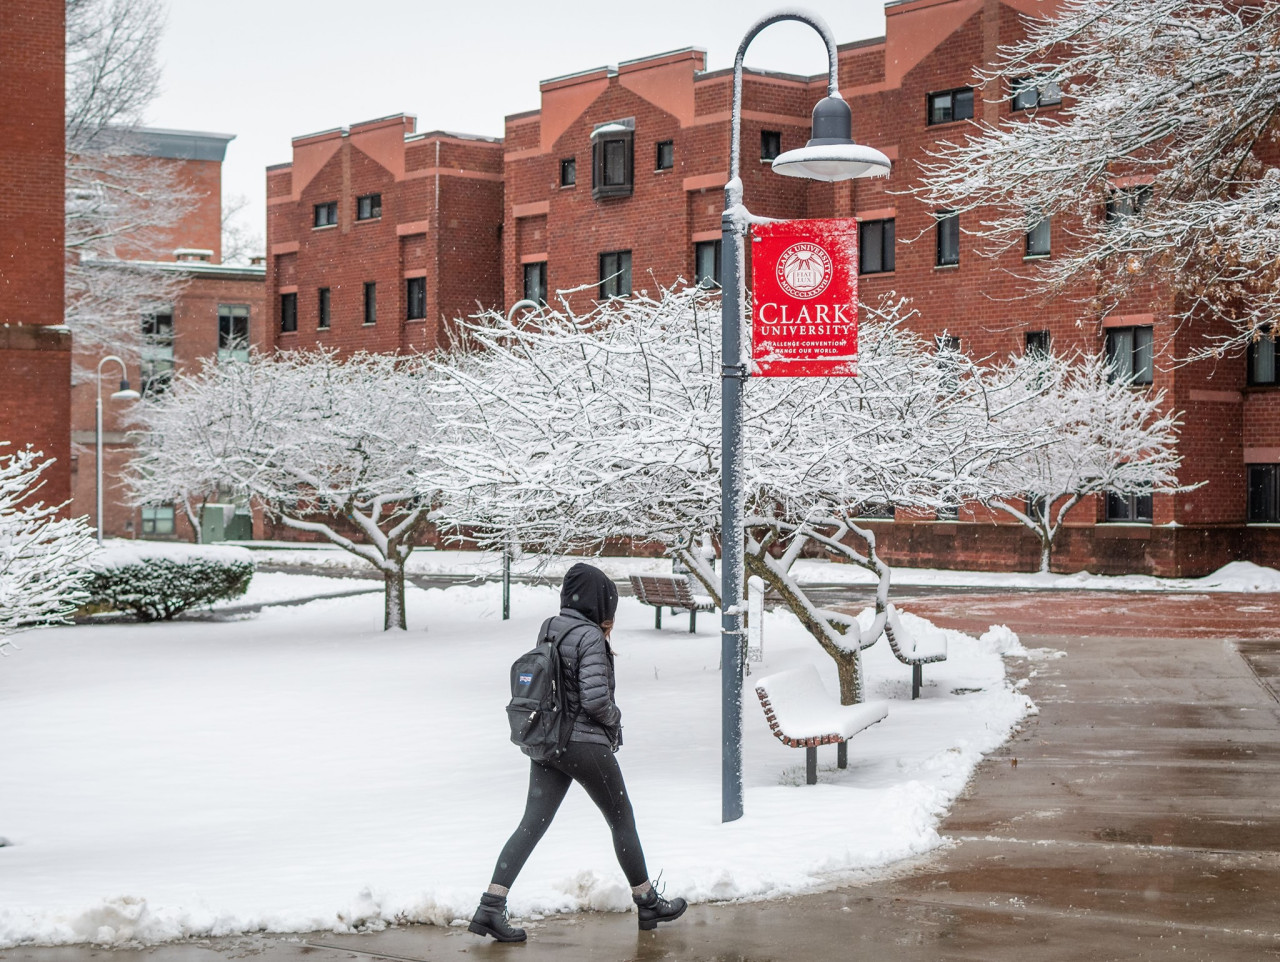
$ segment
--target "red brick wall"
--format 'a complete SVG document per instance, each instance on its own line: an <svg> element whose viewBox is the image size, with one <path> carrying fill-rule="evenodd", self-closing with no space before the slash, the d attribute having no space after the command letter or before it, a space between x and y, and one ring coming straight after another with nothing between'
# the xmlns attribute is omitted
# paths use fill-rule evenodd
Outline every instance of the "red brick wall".
<svg viewBox="0 0 1280 962"><path fill-rule="evenodd" d="M64 0L31 0L0 4L0 130L0 266L0 414L0 439L21 447L30 443L58 461L45 478L41 499L58 504L70 495L69 405L70 337L45 328L63 323L64 62Z"/></svg>

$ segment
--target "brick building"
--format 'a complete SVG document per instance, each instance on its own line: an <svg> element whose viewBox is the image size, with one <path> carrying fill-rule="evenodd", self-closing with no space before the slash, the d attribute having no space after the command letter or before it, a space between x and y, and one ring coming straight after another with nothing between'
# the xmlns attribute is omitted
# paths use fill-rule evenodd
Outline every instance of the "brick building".
<svg viewBox="0 0 1280 962"><path fill-rule="evenodd" d="M57 505L71 496L70 424L70 381L71 337L63 325L64 168L65 0L31 0L25 3L0 3L0 131L0 253L0 441L11 442L5 453L30 444L57 462L45 475L41 499Z"/></svg>
<svg viewBox="0 0 1280 962"><path fill-rule="evenodd" d="M274 313L274 344L283 349L315 347L377 351L430 350L445 341L447 321L499 303L503 295L500 275L503 181L503 144L498 140L441 132L417 133L413 116L397 115L292 139L293 161L267 169L267 299Z"/></svg>
<svg viewBox="0 0 1280 962"><path fill-rule="evenodd" d="M264 307L264 268L259 262L246 266L221 264L221 166L233 135L145 128L130 132L124 140L131 154L161 163L196 194L199 202L176 229L145 238L148 260L143 263L181 279L181 287L171 303L157 304L152 312L138 318L139 357L127 359L130 386L145 391L162 391L171 372L193 369L206 359L245 357L250 347L268 345L271 337ZM119 366L109 364L102 367L104 532L108 537L184 537L186 524L170 504L136 508L125 503L121 480L133 450L126 437L130 424L130 402L109 400L119 378ZM72 387L71 433L74 510L95 522L97 480L95 406L98 378L91 376ZM234 536L250 537L250 522L245 507L229 522ZM75 359L78 370L93 372L102 358L77 349ZM141 251L119 248L122 260Z"/></svg>
<svg viewBox="0 0 1280 962"><path fill-rule="evenodd" d="M431 324L471 311L475 301L494 308L579 287L578 302L717 275L724 180L727 176L732 70L706 72L703 52L686 49L544 81L539 110L508 116L502 143L412 133L412 119L399 117L294 140L294 164L269 170L268 283L280 346L301 342L380 350L428 347L440 340L413 326L406 284L423 276ZM1236 558L1280 564L1280 531L1252 503L1267 480L1280 491L1280 400L1275 363L1242 358L1177 366L1152 362L1186 355L1205 331L1173 330L1162 291L1140 295L1104 321L1082 317L1079 303L1027 296L1025 275L1067 241L1069 224L1043 221L1020 246L994 259L979 257L957 217L927 207L906 193L928 148L941 140L963 135L968 117L992 122L1031 107L1052 112L1061 93L1011 81L1007 99L992 102L971 89L973 70L1021 32L1021 18L1044 9L1037 0L904 0L886 5L886 37L838 47L840 91L852 108L855 140L878 148L894 162L890 178L826 184L776 176L768 169L771 158L808 140L812 106L825 94L826 78L748 71L744 74L742 152L745 203L753 213L773 217L855 217L861 222L861 297L870 302L891 291L911 297L922 334L952 338L975 356L1006 355L1051 344L1056 352L1082 348L1120 356L1185 414L1183 481L1204 483L1188 494L1085 500L1073 510L1055 545L1055 564L1066 570L1200 575ZM875 520L882 552L895 564L1035 569L1039 545L1027 529L978 509L951 518ZM458 189L406 199L414 175ZM361 322L362 295L377 284L378 323ZM371 195L384 201L375 224L363 225L362 202ZM465 304L450 300L442 288L467 277ZM329 329L317 323L323 289L330 289ZM383 291L389 288L393 327L383 328ZM454 257L448 266L428 258L443 247ZM1079 216L1105 217L1102 205ZM343 290L341 331L335 304Z"/></svg>

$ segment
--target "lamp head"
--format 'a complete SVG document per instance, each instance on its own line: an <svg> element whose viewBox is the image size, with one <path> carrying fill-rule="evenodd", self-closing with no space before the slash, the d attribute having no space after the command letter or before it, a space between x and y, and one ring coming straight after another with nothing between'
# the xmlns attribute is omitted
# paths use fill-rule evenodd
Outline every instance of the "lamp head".
<svg viewBox="0 0 1280 962"><path fill-rule="evenodd" d="M854 143L851 136L851 110L842 97L828 96L819 101L812 113L812 137L804 147L782 153L772 161L772 169L779 174L830 182L872 176L886 176L890 169L890 160L878 150Z"/></svg>
<svg viewBox="0 0 1280 962"><path fill-rule="evenodd" d="M111 400L115 400L130 401L139 400L141 396L137 391L131 389L127 379L122 379L120 383L120 389L110 395Z"/></svg>

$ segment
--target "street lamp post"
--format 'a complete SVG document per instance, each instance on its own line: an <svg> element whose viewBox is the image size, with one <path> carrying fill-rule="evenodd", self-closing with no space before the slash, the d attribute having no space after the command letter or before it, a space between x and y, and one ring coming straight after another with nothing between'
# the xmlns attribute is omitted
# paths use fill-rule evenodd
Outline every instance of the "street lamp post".
<svg viewBox="0 0 1280 962"><path fill-rule="evenodd" d="M760 18L747 32L738 49L734 65L729 180L725 188L725 207L722 217L722 404L721 415L722 461L721 494L722 581L722 821L733 821L743 814L741 714L743 660L744 512L741 470L742 448L742 392L748 373L742 312L745 299L744 240L752 218L744 205L740 166L743 61L748 46L763 29L782 20L805 23L821 35L829 52L828 93L813 110L813 136L805 147L780 154L772 163L775 173L826 181L888 174L890 163L882 152L851 142L851 110L839 93L836 42L824 20L805 11L779 11Z"/></svg>
<svg viewBox="0 0 1280 962"><path fill-rule="evenodd" d="M121 373L120 389L111 395L111 400L138 400L141 394L130 388L124 363L119 357L111 355L102 358L98 363L95 400L96 492L96 515L97 541L99 545L103 544L103 410L101 390L103 365L110 361L119 365Z"/></svg>
<svg viewBox="0 0 1280 962"><path fill-rule="evenodd" d="M510 599L512 546L509 534L503 546L502 559L502 620L510 620ZM537 301L528 298L524 298L514 303L507 313L507 322L511 322L517 310L523 308L537 310L544 306Z"/></svg>

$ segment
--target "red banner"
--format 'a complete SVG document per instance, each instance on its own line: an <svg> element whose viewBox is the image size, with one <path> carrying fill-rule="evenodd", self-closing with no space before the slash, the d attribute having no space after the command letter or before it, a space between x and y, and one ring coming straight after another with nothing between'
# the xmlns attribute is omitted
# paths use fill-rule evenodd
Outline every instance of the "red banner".
<svg viewBox="0 0 1280 962"><path fill-rule="evenodd" d="M855 219L833 220L793 220L753 226L752 231L753 318L753 374L764 376L855 376L857 372L857 329L858 227Z"/></svg>

